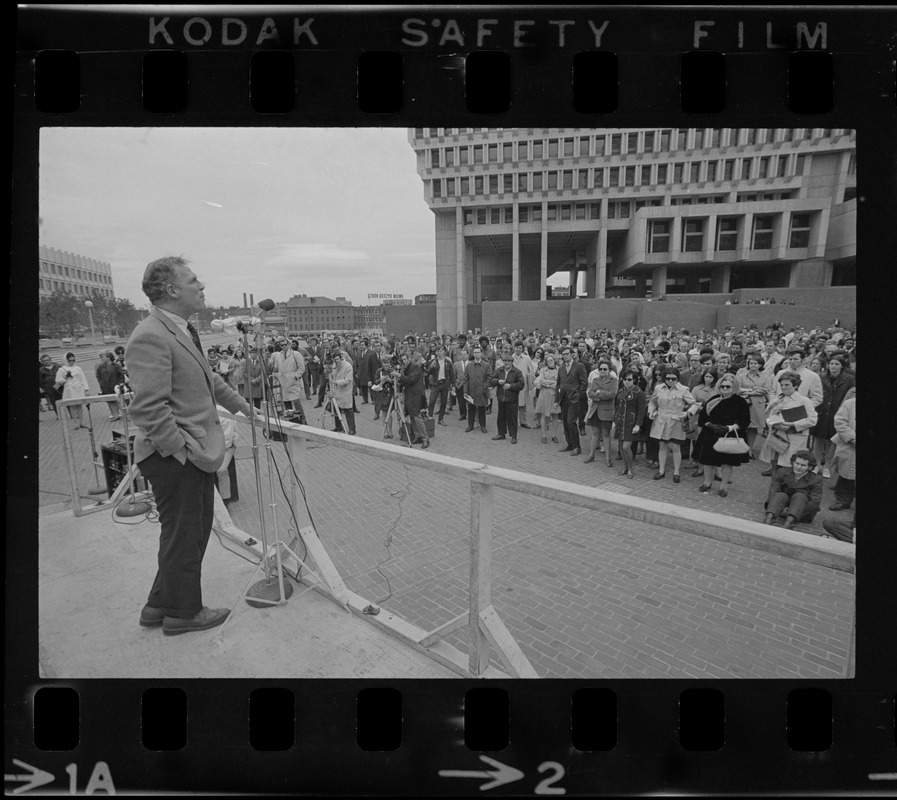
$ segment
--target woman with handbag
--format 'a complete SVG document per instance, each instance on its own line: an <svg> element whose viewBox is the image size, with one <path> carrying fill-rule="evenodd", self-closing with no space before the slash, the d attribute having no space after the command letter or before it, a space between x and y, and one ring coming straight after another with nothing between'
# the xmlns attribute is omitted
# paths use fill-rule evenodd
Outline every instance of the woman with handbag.
<svg viewBox="0 0 897 800"><path fill-rule="evenodd" d="M768 477L773 475L777 466L791 469L791 456L798 451L806 450L809 436L809 431L818 421L817 411L809 398L797 392L802 380L799 373L784 368L777 376L781 394L767 409L767 422L769 434L760 452L759 461L771 464L770 469L760 473Z"/></svg>
<svg viewBox="0 0 897 800"><path fill-rule="evenodd" d="M709 399L701 410L698 421L700 433L695 444L695 458L703 467L704 480L698 491L707 492L711 490L716 469L720 467L722 475L719 496L726 497L728 484L732 476L733 468L749 461L749 448L746 441L746 434L751 421L750 406L747 400L735 393L735 382L732 374L724 373L717 384L718 395Z"/></svg>

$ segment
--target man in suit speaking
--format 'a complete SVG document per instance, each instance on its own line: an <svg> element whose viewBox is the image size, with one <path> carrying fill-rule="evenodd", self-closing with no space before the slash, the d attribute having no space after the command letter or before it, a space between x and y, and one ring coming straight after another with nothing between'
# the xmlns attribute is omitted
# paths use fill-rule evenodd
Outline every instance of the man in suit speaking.
<svg viewBox="0 0 897 800"><path fill-rule="evenodd" d="M151 484L161 525L158 570L146 604L140 615L140 624L147 627L161 626L167 636L216 627L228 617L229 609L209 609L202 604L201 565L213 523L215 475L225 456L225 439L216 408L217 403L233 413L252 414L249 404L209 368L195 328L187 321L190 316L204 308L204 286L182 257L167 257L151 262L145 270L142 288L152 305L149 315L136 327L127 344L126 357L134 398L129 407L131 418L138 429L134 442L134 458L141 473Z"/></svg>

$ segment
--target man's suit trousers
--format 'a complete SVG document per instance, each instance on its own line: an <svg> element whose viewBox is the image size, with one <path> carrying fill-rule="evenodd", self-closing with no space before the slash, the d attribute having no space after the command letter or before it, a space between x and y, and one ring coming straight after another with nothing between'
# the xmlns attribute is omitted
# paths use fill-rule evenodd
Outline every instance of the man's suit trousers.
<svg viewBox="0 0 897 800"><path fill-rule="evenodd" d="M580 448L579 419L580 402L571 402L565 396L561 402L561 418L563 425L567 446L575 449Z"/></svg>
<svg viewBox="0 0 897 800"><path fill-rule="evenodd" d="M164 457L155 452L137 464L141 473L151 485L161 526L157 573L146 604L163 610L166 616L189 618L197 614L203 607L201 587L201 565L213 524L215 473L203 472L188 460L183 466L174 456Z"/></svg>

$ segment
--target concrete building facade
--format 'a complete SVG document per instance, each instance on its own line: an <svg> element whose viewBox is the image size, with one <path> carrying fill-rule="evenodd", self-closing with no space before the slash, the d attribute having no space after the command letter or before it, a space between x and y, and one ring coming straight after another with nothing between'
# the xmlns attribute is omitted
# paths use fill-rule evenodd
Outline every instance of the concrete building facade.
<svg viewBox="0 0 897 800"><path fill-rule="evenodd" d="M488 301L546 301L549 276L566 271L570 298L658 298L670 294L728 293L743 288L790 288L856 284L856 132L844 129L687 128L592 129L578 128L479 129L415 128L408 130L426 200L435 216L437 329L468 330L468 307Z"/></svg>
<svg viewBox="0 0 897 800"><path fill-rule="evenodd" d="M55 291L64 290L87 299L96 292L110 298L114 297L111 263L40 245L39 250L39 297L50 297Z"/></svg>

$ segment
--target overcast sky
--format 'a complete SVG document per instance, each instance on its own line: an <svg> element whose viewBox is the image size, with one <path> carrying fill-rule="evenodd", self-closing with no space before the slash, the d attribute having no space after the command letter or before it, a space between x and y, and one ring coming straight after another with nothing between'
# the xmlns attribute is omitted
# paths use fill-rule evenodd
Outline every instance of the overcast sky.
<svg viewBox="0 0 897 800"><path fill-rule="evenodd" d="M243 292L284 302L295 294L343 296L357 305L368 304L367 293L416 295L435 292L434 216L426 203L406 129L168 128L46 128L41 131L40 172L41 244L111 263L115 294L143 308L146 299L139 288L146 263L163 255L185 255L206 287L207 306L241 305Z"/></svg>

